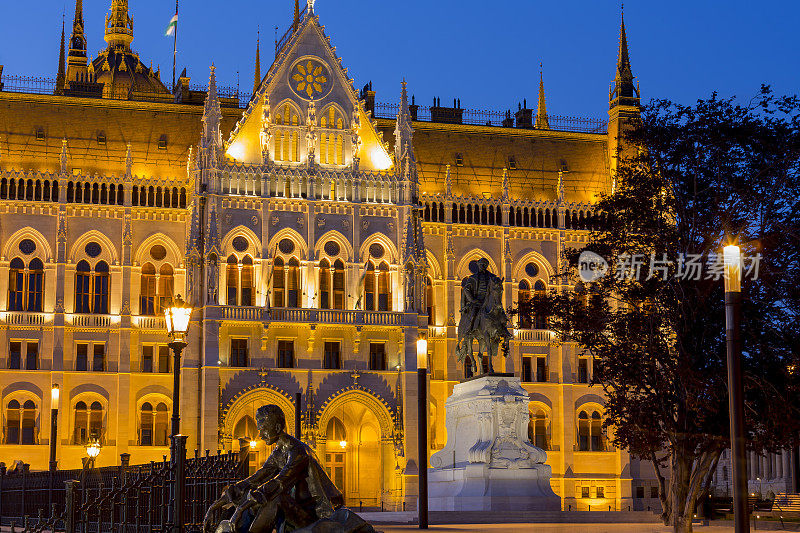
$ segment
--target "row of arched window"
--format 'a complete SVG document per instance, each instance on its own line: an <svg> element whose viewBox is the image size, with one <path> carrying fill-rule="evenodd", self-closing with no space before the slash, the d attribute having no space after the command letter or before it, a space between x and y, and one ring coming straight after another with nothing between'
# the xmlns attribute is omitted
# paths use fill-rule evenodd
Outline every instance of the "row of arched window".
<svg viewBox="0 0 800 533"><path fill-rule="evenodd" d="M66 194L68 203L87 203L105 205L124 205L124 186L115 184L102 184L86 182L77 182L69 181L67 184Z"/></svg>
<svg viewBox="0 0 800 533"><path fill-rule="evenodd" d="M18 400L14 399L8 403L6 414L6 424L4 444L15 444L32 445L37 444L36 425L36 404L31 400L27 400L21 405Z"/></svg>
<svg viewBox="0 0 800 533"><path fill-rule="evenodd" d="M102 404L97 401L92 402L89 406L83 401L79 401L75 404L74 415L74 421L73 444L84 445L91 442L98 442L102 445L104 440L103 421L104 416Z"/></svg>
<svg viewBox="0 0 800 533"><path fill-rule="evenodd" d="M253 259L247 254L240 263L236 256L232 254L227 258L227 280L226 285L227 305L232 305L251 306L255 305Z"/></svg>
<svg viewBox="0 0 800 533"><path fill-rule="evenodd" d="M2 178L0 181L0 199L13 199L35 201L47 201L58 202L58 180L53 180Z"/></svg>
<svg viewBox="0 0 800 533"><path fill-rule="evenodd" d="M452 204L452 206L452 223L465 224L492 225L503 225L501 205ZM558 228L558 211L554 209L539 209L510 206L509 211L509 226L517 227ZM607 222L606 216L580 210L565 210L564 229L597 229ZM443 202L425 202L422 219L427 222L445 222L445 207Z"/></svg>
<svg viewBox="0 0 800 533"><path fill-rule="evenodd" d="M26 268L25 262L21 258L17 257L10 262L9 278L8 311L18 311L41 312L43 308L44 270L42 261L38 258L32 259Z"/></svg>
<svg viewBox="0 0 800 533"><path fill-rule="evenodd" d="M187 204L187 193L185 188L170 187L136 186L134 185L132 189L132 206L153 207L178 208L186 208Z"/></svg>

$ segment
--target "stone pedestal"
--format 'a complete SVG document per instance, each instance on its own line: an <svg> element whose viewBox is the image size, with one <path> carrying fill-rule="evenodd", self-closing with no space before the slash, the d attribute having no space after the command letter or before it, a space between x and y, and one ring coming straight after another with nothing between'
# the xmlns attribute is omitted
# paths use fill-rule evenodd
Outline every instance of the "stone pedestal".
<svg viewBox="0 0 800 533"><path fill-rule="evenodd" d="M525 511L536 510L557 511L561 509L560 500L550 486L551 468L545 464L546 453L529 442L527 437L529 395L521 386L519 378L508 375L486 375L456 385L453 393L446 401L447 445L430 458L432 467L429 471L429 510L434 511Z"/></svg>

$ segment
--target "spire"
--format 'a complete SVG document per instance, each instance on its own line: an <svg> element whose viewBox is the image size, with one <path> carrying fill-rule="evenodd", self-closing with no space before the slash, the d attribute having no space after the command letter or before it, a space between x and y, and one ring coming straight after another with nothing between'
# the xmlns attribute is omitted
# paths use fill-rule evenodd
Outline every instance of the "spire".
<svg viewBox="0 0 800 533"><path fill-rule="evenodd" d="M222 145L220 126L221 118L221 111L217 91L215 73L215 65L210 66L210 75L207 95L204 106L204 110L202 119L204 126L204 131L202 141L202 148L208 148L214 146L221 147Z"/></svg>
<svg viewBox="0 0 800 533"><path fill-rule="evenodd" d="M260 31L258 31L256 55L255 60L254 85L253 90L253 94L257 91L260 85L261 79L260 53Z"/></svg>
<svg viewBox="0 0 800 533"><path fill-rule="evenodd" d="M63 13L62 15L62 26L58 70L56 82L56 94L62 94L65 88L65 82L66 78L65 69L65 23Z"/></svg>
<svg viewBox="0 0 800 533"><path fill-rule="evenodd" d="M540 62L540 78L538 98L538 105L536 119L534 127L538 129L549 129L549 125L546 107L545 96L543 82L543 76Z"/></svg>
<svg viewBox="0 0 800 533"><path fill-rule="evenodd" d="M128 14L128 0L111 0L110 14L106 15L105 34L104 38L110 47L116 47L128 49L133 39L133 20Z"/></svg>
<svg viewBox="0 0 800 533"><path fill-rule="evenodd" d="M618 105L629 105L636 106L639 102L639 94L638 87L634 86L633 77L629 56L628 46L624 18L624 13L622 13L621 18L618 56L614 81L609 97L611 107Z"/></svg>
<svg viewBox="0 0 800 533"><path fill-rule="evenodd" d="M82 0L76 0L75 5L75 12L73 21L72 32L69 44L69 49L67 57L66 74L66 84L77 81L88 82L87 57L87 42L84 33L84 22L83 15Z"/></svg>
<svg viewBox="0 0 800 533"><path fill-rule="evenodd" d="M293 32L297 30L299 26L300 16L299 4L299 0L295 0L293 26L292 24Z"/></svg>

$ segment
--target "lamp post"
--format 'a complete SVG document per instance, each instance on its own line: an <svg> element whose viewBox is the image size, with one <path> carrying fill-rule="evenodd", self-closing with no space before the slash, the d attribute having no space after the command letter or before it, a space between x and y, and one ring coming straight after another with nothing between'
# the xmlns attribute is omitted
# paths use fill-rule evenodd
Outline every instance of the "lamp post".
<svg viewBox="0 0 800 533"><path fill-rule="evenodd" d="M53 384L51 390L51 429L49 447L49 469L51 472L55 471L57 466L56 459L57 424L58 411L59 407L60 390L58 384Z"/></svg>
<svg viewBox="0 0 800 533"><path fill-rule="evenodd" d="M165 310L165 315L168 332L172 340L168 345L173 352L173 411L171 423L171 456L173 464L174 476L172 510L172 532L179 533L183 531L184 499L185 479L184 481L186 435L180 435L180 360L182 351L187 345L186 339L192 308L182 300L179 294L171 306Z"/></svg>
<svg viewBox="0 0 800 533"><path fill-rule="evenodd" d="M173 406L171 434L176 435L180 434L179 426L180 422L179 408L180 404L180 360L183 349L187 346L186 339L192 308L182 300L179 294L171 306L165 309L165 314L167 329L172 340L168 345L173 352L174 357L173 366Z"/></svg>
<svg viewBox="0 0 800 533"><path fill-rule="evenodd" d="M734 529L735 533L747 533L751 530L748 521L747 478L747 461L745 447L744 408L742 376L740 331L741 327L741 258L739 246L729 245L724 248L724 270L728 381L733 493Z"/></svg>
<svg viewBox="0 0 800 533"><path fill-rule="evenodd" d="M52 507L53 500L54 476L57 465L56 458L57 424L60 392L58 384L53 384L51 388L51 428L49 444L49 485L48 496L49 507Z"/></svg>
<svg viewBox="0 0 800 533"><path fill-rule="evenodd" d="M427 433L428 429L427 424L427 341L425 337L420 337L417 342L417 366L418 388L418 462L419 474L418 478L419 490L418 512L420 529L428 529L428 478L427 465L428 459L427 454L428 450Z"/></svg>

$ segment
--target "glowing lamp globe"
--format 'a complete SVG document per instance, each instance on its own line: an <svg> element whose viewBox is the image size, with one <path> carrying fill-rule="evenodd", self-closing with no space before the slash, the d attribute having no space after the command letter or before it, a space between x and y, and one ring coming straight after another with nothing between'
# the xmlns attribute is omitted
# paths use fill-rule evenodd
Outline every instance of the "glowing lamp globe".
<svg viewBox="0 0 800 533"><path fill-rule="evenodd" d="M417 365L418 369L425 369L427 366L427 358L428 344L426 338L422 337L417 340Z"/></svg>
<svg viewBox="0 0 800 533"><path fill-rule="evenodd" d="M87 445L86 452L89 457L93 459L97 457L100 453L101 447L99 443L95 441Z"/></svg>
<svg viewBox="0 0 800 533"><path fill-rule="evenodd" d="M347 442L346 440L342 440L339 442L339 446L343 449L347 447Z"/></svg>
<svg viewBox="0 0 800 533"><path fill-rule="evenodd" d="M724 260L724 283L726 292L741 292L741 257L740 248L735 245L724 246L723 252Z"/></svg>
<svg viewBox="0 0 800 533"><path fill-rule="evenodd" d="M51 390L51 409L58 409L59 403L60 393L59 384L53 384Z"/></svg>
<svg viewBox="0 0 800 533"><path fill-rule="evenodd" d="M165 309L165 315L168 333L174 338L179 339L183 339L187 333L192 310L192 308L182 300L179 294L170 308Z"/></svg>

